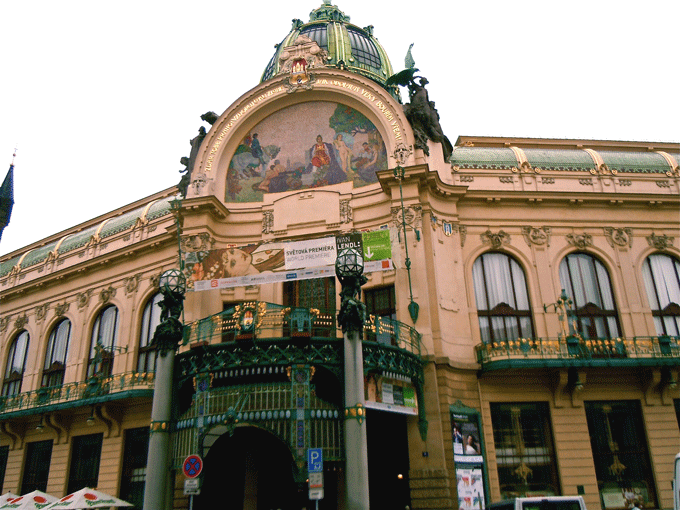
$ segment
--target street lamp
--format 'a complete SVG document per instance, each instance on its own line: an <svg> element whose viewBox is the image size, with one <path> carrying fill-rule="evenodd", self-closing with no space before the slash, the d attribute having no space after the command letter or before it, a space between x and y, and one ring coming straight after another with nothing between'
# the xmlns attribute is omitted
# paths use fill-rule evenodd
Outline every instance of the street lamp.
<svg viewBox="0 0 680 510"><path fill-rule="evenodd" d="M173 373L175 352L183 336L183 326L179 316L182 316L184 295L186 288L186 278L177 268L163 272L159 280L159 287L163 298L159 305L161 309L161 321L153 336L152 345L156 347L157 354L154 390L152 407L143 510L163 510L170 507L170 472L169 468L170 434L170 427L172 403Z"/></svg>
<svg viewBox="0 0 680 510"><path fill-rule="evenodd" d="M363 330L367 310L361 299L361 286L368 280L363 273L363 255L352 247L339 251L335 265L336 275L341 284L341 304L338 321L343 330L344 348L345 406L345 415L346 495L347 509L352 510L364 510L369 508L367 442L364 400L364 380L362 342Z"/></svg>

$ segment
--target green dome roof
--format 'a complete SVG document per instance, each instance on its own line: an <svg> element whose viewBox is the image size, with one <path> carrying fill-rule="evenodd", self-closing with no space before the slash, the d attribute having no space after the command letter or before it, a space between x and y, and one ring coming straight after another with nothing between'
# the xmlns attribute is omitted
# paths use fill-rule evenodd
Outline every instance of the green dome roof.
<svg viewBox="0 0 680 510"><path fill-rule="evenodd" d="M350 23L350 17L346 15L336 6L324 1L323 5L310 13L310 21L305 24L300 20L294 19L291 31L276 48L275 52L264 72L261 81L263 82L276 76L280 70L279 56L286 47L291 46L300 35L304 35L317 43L320 47L328 52L329 58L327 66L342 68L369 78L384 86L387 78L393 74L392 66L385 51L373 34L373 26L362 28Z"/></svg>

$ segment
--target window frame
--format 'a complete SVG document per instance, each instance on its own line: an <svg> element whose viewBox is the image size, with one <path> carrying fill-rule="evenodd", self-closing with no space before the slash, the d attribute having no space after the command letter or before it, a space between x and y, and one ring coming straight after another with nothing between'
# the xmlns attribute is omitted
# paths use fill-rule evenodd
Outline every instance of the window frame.
<svg viewBox="0 0 680 510"><path fill-rule="evenodd" d="M5 371L2 390L2 396L14 396L20 394L21 390L23 378L26 368L26 364L30 342L30 336L27 330L23 330L15 336L7 355ZM20 340L25 342L23 346L23 359L21 362L21 371L19 372L14 370L17 357L17 350L20 349L19 342Z"/></svg>
<svg viewBox="0 0 680 510"><path fill-rule="evenodd" d="M63 384L65 373L72 328L72 322L68 319L64 318L57 323L52 329L49 336L45 356L41 381L41 387L46 387L59 386ZM63 357L55 356L55 352L58 353L61 347L60 343L63 343ZM63 334L59 335L62 328L67 326L68 330L65 335L65 342Z"/></svg>
<svg viewBox="0 0 680 510"><path fill-rule="evenodd" d="M584 339L608 339L621 337L622 332L616 300L610 272L604 263L598 257L586 252L573 252L566 255L561 261L558 269L560 284L574 304L573 309L577 324L577 331ZM586 278L574 279L570 262L578 257L586 259L592 263L592 269L591 273L596 277L591 288L597 291L597 298L603 305L609 298L614 308L605 308L586 299L587 289L582 284ZM598 325L603 328L605 335L597 334ZM586 303L579 303L581 293L585 298ZM565 269L569 279L568 283L564 281ZM607 282L602 282L603 276L606 276ZM608 290L608 296L604 292Z"/></svg>
<svg viewBox="0 0 680 510"><path fill-rule="evenodd" d="M666 274L665 272L655 270L652 264L652 259L668 259L671 263L675 275L675 279L663 279L666 286L677 283L677 288L670 289L676 294L680 293L680 261L676 258L670 255L663 253L652 253L643 260L642 275L644 285L647 292L648 302L654 319L655 331L658 336L680 336L680 303L667 299L670 302L662 308L661 303L665 301L666 299L661 299L660 292L659 272ZM670 329L674 324L674 329Z"/></svg>
<svg viewBox="0 0 680 510"><path fill-rule="evenodd" d="M163 299L162 293L158 292L147 300L143 311L140 329L136 367L138 373L150 373L155 372L156 364L156 350L152 343L153 338L156 328L161 323L161 309L159 304ZM158 309L153 309L155 305Z"/></svg>
<svg viewBox="0 0 680 510"><path fill-rule="evenodd" d="M88 363L88 377L100 376L105 377L112 375L113 365L115 357L115 347L117 346L119 330L119 313L118 308L114 305L108 305L99 312L93 324L91 338L90 351ZM114 313L113 322L113 326L111 334L106 336L107 344L100 341L104 335L102 332L102 320L108 320L107 314ZM102 351L98 359L97 345L101 345L100 351Z"/></svg>
<svg viewBox="0 0 680 510"><path fill-rule="evenodd" d="M526 272L517 259L508 253L497 251L490 251L481 254L475 260L472 267L472 279L481 338L483 343L491 343L522 338L535 338L535 327ZM493 279L487 275L486 261L492 257L503 257L507 264L508 274L512 292L512 301L514 301L515 307L504 301L496 303L489 309L489 303L493 300L490 293L491 285L498 285L498 279ZM522 300L526 301L526 308L520 308L519 304ZM479 298L479 292L483 292L483 304ZM520 274L524 282L516 281ZM519 297L519 290L523 291L524 295ZM502 289L498 288L496 293L500 294ZM479 288L479 283L483 283L483 288ZM499 335L502 328L504 335ZM482 282L477 282L480 277Z"/></svg>

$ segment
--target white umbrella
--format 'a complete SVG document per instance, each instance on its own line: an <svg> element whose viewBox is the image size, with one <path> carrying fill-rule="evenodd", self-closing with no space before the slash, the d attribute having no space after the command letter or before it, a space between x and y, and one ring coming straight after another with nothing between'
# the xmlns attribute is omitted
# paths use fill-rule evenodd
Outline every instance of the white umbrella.
<svg viewBox="0 0 680 510"><path fill-rule="evenodd" d="M19 497L11 492L7 492L7 493L0 496L0 506L4 505L6 503L11 499L15 499Z"/></svg>
<svg viewBox="0 0 680 510"><path fill-rule="evenodd" d="M43 510L50 504L57 501L57 498L38 490L29 493L9 500L4 505L0 506L0 510Z"/></svg>
<svg viewBox="0 0 680 510"><path fill-rule="evenodd" d="M99 508L118 507L133 506L133 505L113 496L107 494L97 490L86 487L68 495L53 503L43 510L71 510L80 509Z"/></svg>

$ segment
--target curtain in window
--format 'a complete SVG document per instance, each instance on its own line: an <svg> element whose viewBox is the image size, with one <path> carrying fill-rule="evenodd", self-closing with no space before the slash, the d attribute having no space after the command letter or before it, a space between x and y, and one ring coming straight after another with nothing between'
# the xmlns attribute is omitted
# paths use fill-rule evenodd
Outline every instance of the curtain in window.
<svg viewBox="0 0 680 510"><path fill-rule="evenodd" d="M473 282L478 312L481 336L483 342L501 341L523 337L533 337L533 330L525 274L520 265L508 255L501 253L485 253L476 260L473 266Z"/></svg>
<svg viewBox="0 0 680 510"><path fill-rule="evenodd" d="M29 341L29 335L27 331L22 331L17 337L10 348L8 355L2 394L5 396L20 394L22 381L28 349Z"/></svg>
<svg viewBox="0 0 680 510"><path fill-rule="evenodd" d="M642 268L643 279L650 305L654 315L654 319L657 335L680 336L680 262L670 256L662 254L655 254L648 256Z"/></svg>
<svg viewBox="0 0 680 510"><path fill-rule="evenodd" d="M562 286L573 301L579 325L579 333L586 338L612 338L620 335L616 308L608 272L602 263L590 255L582 253L573 253L566 256L561 262L559 270L560 280Z"/></svg>
<svg viewBox="0 0 680 510"><path fill-rule="evenodd" d="M161 309L159 305L163 298L162 293L157 293L147 303L144 310L140 334L137 370L140 372L153 372L155 369L155 351L149 347L157 327L161 321Z"/></svg>
<svg viewBox="0 0 680 510"><path fill-rule="evenodd" d="M68 347L70 338L71 324L69 320L65 319L60 322L51 332L48 341L44 364L42 386L46 387L59 385L63 383L63 377L65 369Z"/></svg>
<svg viewBox="0 0 680 510"><path fill-rule="evenodd" d="M113 347L116 345L118 332L118 309L114 306L109 306L102 311L97 318L93 327L90 354L90 367L88 373L89 376L99 373L106 375L110 375L113 363L114 353ZM97 353L98 345L101 352Z"/></svg>

